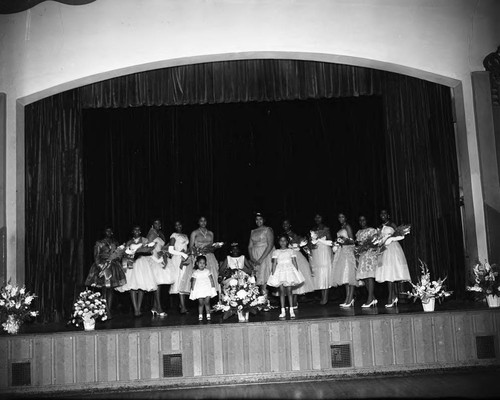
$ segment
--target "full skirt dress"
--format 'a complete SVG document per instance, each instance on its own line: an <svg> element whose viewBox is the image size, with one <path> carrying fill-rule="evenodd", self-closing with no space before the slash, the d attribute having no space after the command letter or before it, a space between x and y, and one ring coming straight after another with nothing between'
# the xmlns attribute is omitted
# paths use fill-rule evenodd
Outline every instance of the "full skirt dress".
<svg viewBox="0 0 500 400"><path fill-rule="evenodd" d="M272 261L271 255L273 251L271 251L268 255L263 261L260 265L256 266L256 285L266 285L267 282L271 273ZM252 258L258 260L264 253L267 247L266 244L262 246L255 246L250 248L250 254Z"/></svg>
<svg viewBox="0 0 500 400"><path fill-rule="evenodd" d="M107 288L115 288L126 284L126 277L123 269L121 264L119 260L112 260L110 265L107 269L106 274L98 275L101 273L101 269L97 263L92 264L85 282L85 286L90 286L100 288L106 287ZM106 276L109 276L109 279L106 279Z"/></svg>
<svg viewBox="0 0 500 400"><path fill-rule="evenodd" d="M315 290L315 287L313 278L311 275L311 270L309 262L305 256L304 256L300 250L294 250L296 256L296 260L300 272L304 278L304 282L302 284L298 285L293 288L293 294L299 295L311 292Z"/></svg>
<svg viewBox="0 0 500 400"><path fill-rule="evenodd" d="M391 242L379 256L378 261L378 266L375 273L375 278L377 282L411 281L411 279L406 258L401 246L398 242Z"/></svg>
<svg viewBox="0 0 500 400"><path fill-rule="evenodd" d="M311 250L312 255L311 260L311 264L313 268L314 278L313 276L314 290L318 290L329 289L332 285L332 250L331 246L326 245L322 243L317 243L317 247Z"/></svg>
<svg viewBox="0 0 500 400"><path fill-rule="evenodd" d="M126 284L115 288L117 291L122 292L133 290L153 291L157 290L157 285L155 277L152 271L151 265L148 259L150 256L139 256L134 262L131 269L128 267L126 261L123 263L125 271L126 280Z"/></svg>
<svg viewBox="0 0 500 400"><path fill-rule="evenodd" d="M340 246L335 255L333 261L332 286L340 286L345 284L354 285L358 285L358 281L356 278L356 260L354 254L354 245L346 245Z"/></svg>

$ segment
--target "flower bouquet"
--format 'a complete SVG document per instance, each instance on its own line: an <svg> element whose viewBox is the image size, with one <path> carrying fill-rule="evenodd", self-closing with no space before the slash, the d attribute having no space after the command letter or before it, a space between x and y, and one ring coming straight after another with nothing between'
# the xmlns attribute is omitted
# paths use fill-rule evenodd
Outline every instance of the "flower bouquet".
<svg viewBox="0 0 500 400"><path fill-rule="evenodd" d="M434 311L435 300L436 298L440 301L444 298L449 296L454 292L450 291L447 291L444 282L446 278L435 281L431 281L430 274L426 264L419 259L422 274L417 284L410 283L412 286L412 291L403 293L410 297L414 297L414 302L418 299L420 299L423 305L424 311Z"/></svg>
<svg viewBox="0 0 500 400"><path fill-rule="evenodd" d="M36 296L27 291L24 286L20 288L14 285L11 285L9 280L8 284L0 289L0 312L1 320L3 321L2 326L5 331L11 334L17 334L22 323L32 317L36 317L38 315L38 311L32 311L31 309L33 300Z"/></svg>
<svg viewBox="0 0 500 400"><path fill-rule="evenodd" d="M374 249L377 254L382 253L385 249L385 245L381 244L382 243L381 230L377 230L376 232L369 236L362 242L357 245L354 250L354 254L358 259L362 254Z"/></svg>
<svg viewBox="0 0 500 400"><path fill-rule="evenodd" d="M123 254L123 258L126 259L128 269L132 269L134 261L140 254L151 254L156 243L154 241L145 244L141 243L132 243L127 247L125 249Z"/></svg>
<svg viewBox="0 0 500 400"><path fill-rule="evenodd" d="M338 251L342 246L348 245L352 245L355 243L353 239L349 238L341 237L337 237L337 238L333 244L333 246L332 250L334 253Z"/></svg>
<svg viewBox="0 0 500 400"><path fill-rule="evenodd" d="M110 279L111 272L110 274L109 267L114 260L121 260L125 252L125 244L122 244L115 249L109 257L105 263L99 264L99 266L101 270L99 273L99 277L100 277L104 276L106 280Z"/></svg>
<svg viewBox="0 0 500 400"><path fill-rule="evenodd" d="M95 320L99 318L103 321L107 320L106 307L106 300L101 298L101 294L98 292L94 292L90 290L86 290L81 292L77 300L74 304L72 318L70 322L78 326L83 322L85 330L94 330L95 324Z"/></svg>
<svg viewBox="0 0 500 400"><path fill-rule="evenodd" d="M302 240L298 243L292 243L291 240L292 240L290 237L290 244L288 247L293 250L297 251L301 250L309 257L311 257L311 251L309 247L308 246L308 241L304 239L305 240Z"/></svg>
<svg viewBox="0 0 500 400"><path fill-rule="evenodd" d="M466 288L469 291L475 292L477 298L482 300L486 299L488 303L489 307L500 307L500 281L499 274L500 270L499 266L495 264L491 265L486 261L483 263L479 263L473 268L474 280L474 285Z"/></svg>
<svg viewBox="0 0 500 400"><path fill-rule="evenodd" d="M406 225L401 225L396 227L395 231L389 236L387 237L383 243L386 246L395 241L399 241L404 239L404 237L410 233L411 229L411 225L409 224L404 224Z"/></svg>
<svg viewBox="0 0 500 400"><path fill-rule="evenodd" d="M269 307L269 301L265 295L259 296L259 289L253 276L250 276L241 270L237 270L225 282L222 290L221 303L214 306L214 311L223 311L223 319L226 319L233 315L238 314L240 322L248 321L248 313L256 314L260 310Z"/></svg>

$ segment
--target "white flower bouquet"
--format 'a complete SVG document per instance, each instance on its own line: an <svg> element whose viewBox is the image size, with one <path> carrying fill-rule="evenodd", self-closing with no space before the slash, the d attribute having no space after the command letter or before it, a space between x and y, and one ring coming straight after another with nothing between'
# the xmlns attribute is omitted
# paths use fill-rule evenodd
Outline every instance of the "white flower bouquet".
<svg viewBox="0 0 500 400"><path fill-rule="evenodd" d="M483 263L479 263L473 267L474 281L474 285L465 287L468 291L475 292L480 299L484 298L490 295L495 296L500 296L500 281L499 274L500 270L499 266L495 264L491 265L486 261Z"/></svg>
<svg viewBox="0 0 500 400"><path fill-rule="evenodd" d="M304 239L302 240L298 243L292 243L291 240L292 240L290 237L290 243L288 247L293 250L297 251L301 250L309 257L311 256L311 252L309 247L308 246L308 241Z"/></svg>
<svg viewBox="0 0 500 400"><path fill-rule="evenodd" d="M430 277L430 273L426 265L423 261L419 260L422 274L416 285L411 282L409 283L413 286L411 292L407 292L403 293L410 297L413 297L415 302L418 298L424 303L428 303L430 299L436 298L440 301L444 298L449 296L454 292L450 291L447 291L444 282L447 278L432 281Z"/></svg>
<svg viewBox="0 0 500 400"><path fill-rule="evenodd" d="M253 276L251 276L240 270L236 270L229 279L226 280L222 291L221 302L213 307L215 311L223 311L223 319L227 319L232 315L236 315L238 311L243 312L249 311L253 314L269 306L269 301L265 295L259 295L259 289Z"/></svg>
<svg viewBox="0 0 500 400"><path fill-rule="evenodd" d="M9 333L13 334L17 333L20 325L27 320L38 315L38 311L32 310L33 302L36 296L26 290L25 286L19 287L11 284L10 279L6 286L2 287L0 290L0 313L3 329Z"/></svg>
<svg viewBox="0 0 500 400"><path fill-rule="evenodd" d="M104 322L107 318L106 307L106 300L101 298L101 294L98 292L94 292L90 290L86 290L81 292L76 302L74 303L72 317L70 322L78 326L81 322L100 319Z"/></svg>

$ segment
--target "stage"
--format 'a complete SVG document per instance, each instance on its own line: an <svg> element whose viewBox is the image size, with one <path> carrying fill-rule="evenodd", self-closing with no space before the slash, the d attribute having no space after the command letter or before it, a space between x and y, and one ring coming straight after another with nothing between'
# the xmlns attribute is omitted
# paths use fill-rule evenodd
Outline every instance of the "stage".
<svg viewBox="0 0 500 400"><path fill-rule="evenodd" d="M225 321L216 313L211 322L198 322L196 311L181 316L174 311L162 319L144 315L140 318L121 315L110 321L98 323L94 332L88 332L64 324L25 325L18 336L0 335L0 388L2 392L19 393L130 387L138 388L160 386L171 387L313 378L342 375L500 364L499 340L500 336L500 309L488 309L485 305L472 302L449 301L437 306L434 313L423 313L419 303L402 304L394 309L377 308L363 309L359 305L352 309L341 310L336 303L323 306L314 303L301 303L295 320L278 321L278 309L251 317L249 323L237 323L235 316Z"/></svg>

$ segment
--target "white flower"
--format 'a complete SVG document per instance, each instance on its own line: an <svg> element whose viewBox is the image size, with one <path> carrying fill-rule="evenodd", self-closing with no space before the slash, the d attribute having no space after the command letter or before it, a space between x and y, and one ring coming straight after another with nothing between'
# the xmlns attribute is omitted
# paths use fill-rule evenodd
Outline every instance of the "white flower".
<svg viewBox="0 0 500 400"><path fill-rule="evenodd" d="M25 300L25 303L29 305L31 304L31 303L34 298L34 296L27 296Z"/></svg>
<svg viewBox="0 0 500 400"><path fill-rule="evenodd" d="M256 280L254 276L251 276L248 278L248 282L252 284L255 284L256 282Z"/></svg>
<svg viewBox="0 0 500 400"><path fill-rule="evenodd" d="M240 290L236 293L236 294L238 298L243 299L247 296L248 292L242 289Z"/></svg>
<svg viewBox="0 0 500 400"><path fill-rule="evenodd" d="M231 307L236 307L237 306L237 302L233 301L230 302Z"/></svg>
<svg viewBox="0 0 500 400"><path fill-rule="evenodd" d="M229 285L234 287L235 286L238 284L238 280L233 278L233 280L232 278L229 282Z"/></svg>
<svg viewBox="0 0 500 400"><path fill-rule="evenodd" d="M229 311L230 310L230 306L226 305L222 307L223 311Z"/></svg>
<svg viewBox="0 0 500 400"><path fill-rule="evenodd" d="M22 287L19 292L22 296L23 295L25 294L25 287Z"/></svg>
<svg viewBox="0 0 500 400"><path fill-rule="evenodd" d="M31 311L30 314L30 316L35 317L38 315L38 311Z"/></svg>

